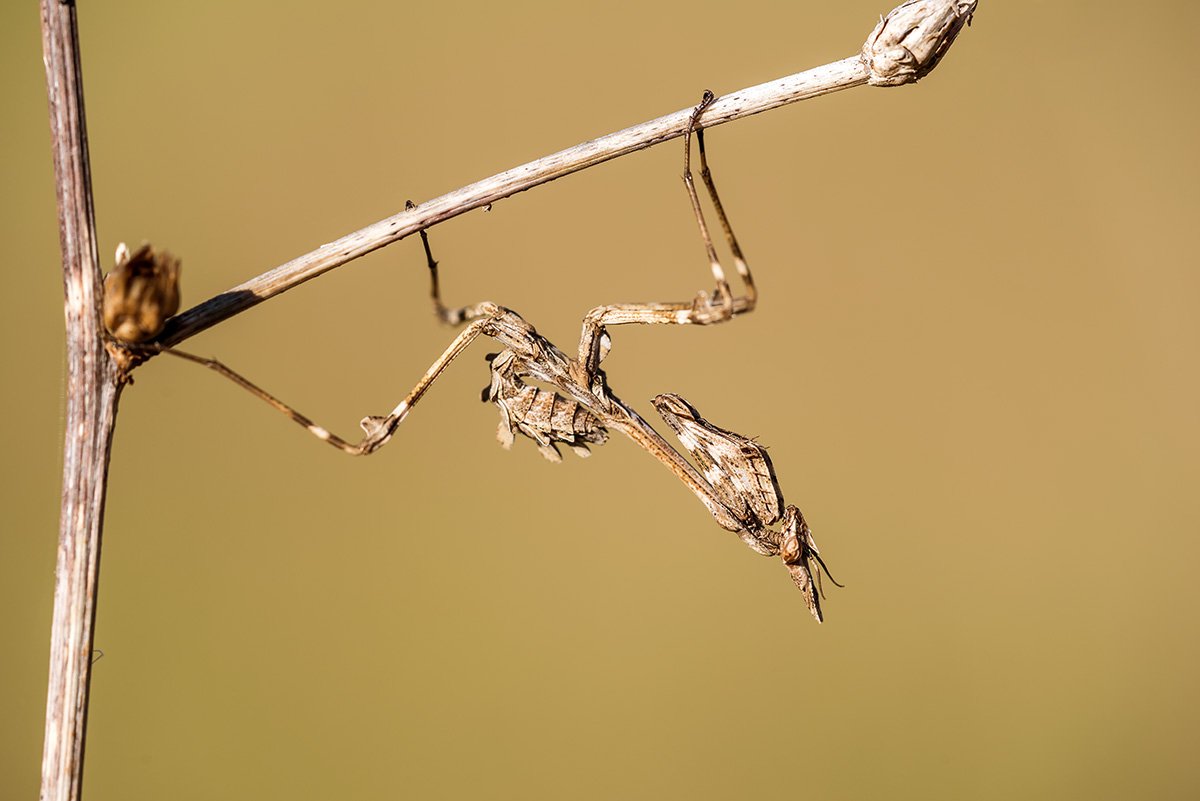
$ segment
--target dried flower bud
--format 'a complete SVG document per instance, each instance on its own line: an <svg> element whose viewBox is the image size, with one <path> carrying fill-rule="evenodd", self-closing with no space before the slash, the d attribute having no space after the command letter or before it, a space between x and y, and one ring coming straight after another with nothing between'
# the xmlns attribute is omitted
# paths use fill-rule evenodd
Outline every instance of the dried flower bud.
<svg viewBox="0 0 1200 801"><path fill-rule="evenodd" d="M868 37L862 49L862 57L870 72L869 84L877 86L896 86L917 81L935 68L965 24L969 24L977 5L977 0L907 0L883 18Z"/></svg>
<svg viewBox="0 0 1200 801"><path fill-rule="evenodd" d="M117 265L104 279L103 319L105 326L116 339L130 343L139 343L151 339L161 331L167 319L178 311L180 301L179 290L180 260L165 251L157 251L147 242L131 255L123 242L117 249Z"/></svg>

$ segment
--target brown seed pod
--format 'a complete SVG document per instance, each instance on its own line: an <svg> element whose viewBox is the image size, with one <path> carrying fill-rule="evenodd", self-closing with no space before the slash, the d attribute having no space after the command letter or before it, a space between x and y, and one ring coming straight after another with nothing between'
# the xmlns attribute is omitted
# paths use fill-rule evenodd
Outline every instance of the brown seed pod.
<svg viewBox="0 0 1200 801"><path fill-rule="evenodd" d="M108 331L118 340L128 343L140 343L150 340L161 331L167 319L178 311L180 302L179 283L181 261L166 251L157 251L148 242L131 254L123 243L117 250L117 266L104 278L103 320Z"/></svg>
<svg viewBox="0 0 1200 801"><path fill-rule="evenodd" d="M864 44L861 56L870 73L869 84L875 86L897 86L915 82L933 70L951 46L964 25L969 25L977 6L977 0L907 0L881 19Z"/></svg>

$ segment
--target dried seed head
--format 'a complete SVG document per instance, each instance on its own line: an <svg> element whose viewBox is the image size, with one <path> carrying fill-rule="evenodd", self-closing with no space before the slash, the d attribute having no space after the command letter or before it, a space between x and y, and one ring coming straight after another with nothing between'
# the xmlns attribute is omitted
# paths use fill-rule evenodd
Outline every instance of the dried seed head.
<svg viewBox="0 0 1200 801"><path fill-rule="evenodd" d="M868 37L862 49L862 58L870 71L869 84L877 86L895 86L915 82L933 70L949 48L964 25L969 24L977 5L977 0L907 0L883 18Z"/></svg>
<svg viewBox="0 0 1200 801"><path fill-rule="evenodd" d="M180 260L165 251L157 251L147 242L131 254L123 242L117 249L117 265L104 279L103 319L106 328L118 340L129 343L140 343L151 339L161 331L167 319L178 311L180 299L179 290Z"/></svg>

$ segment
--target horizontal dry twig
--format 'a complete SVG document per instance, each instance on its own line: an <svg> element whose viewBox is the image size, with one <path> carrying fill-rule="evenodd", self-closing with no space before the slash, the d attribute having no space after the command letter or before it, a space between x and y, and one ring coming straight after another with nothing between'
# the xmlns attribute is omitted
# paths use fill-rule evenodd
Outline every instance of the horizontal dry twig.
<svg viewBox="0 0 1200 801"><path fill-rule="evenodd" d="M170 320L155 344L169 347L253 306L339 266L424 229L544 183L684 135L692 111L690 107L581 144L489 177L367 226L294 259L195 306ZM909 0L881 19L858 54L816 68L721 96L705 111L696 128L704 129L803 100L862 85L894 86L915 82L934 68L976 8L977 0Z"/></svg>

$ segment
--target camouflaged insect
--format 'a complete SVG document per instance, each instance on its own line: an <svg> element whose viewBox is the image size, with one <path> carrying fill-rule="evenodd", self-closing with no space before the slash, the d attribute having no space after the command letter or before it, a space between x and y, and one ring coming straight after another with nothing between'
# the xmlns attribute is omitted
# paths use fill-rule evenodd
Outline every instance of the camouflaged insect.
<svg viewBox="0 0 1200 801"><path fill-rule="evenodd" d="M497 341L504 349L490 356L491 380L481 398L496 405L501 415L497 439L508 448L518 433L533 440L545 458L560 462L560 443L586 457L589 446L606 443L609 430L619 431L660 461L699 499L720 527L735 533L758 554L781 557L812 616L822 621L817 574L824 565L800 509L786 504L766 449L754 440L710 423L688 402L676 394L660 394L653 403L695 465L653 429L639 413L612 393L600 365L611 347L609 327L628 324L713 325L754 310L757 296L753 279L719 199L705 156L703 131L695 131L701 160L700 175L722 227L744 290L740 296L732 291L710 239L690 170L690 139L700 113L714 100L710 92L695 109L685 135L685 184L710 261L716 289L679 302L613 304L594 308L585 315L576 357L569 357L511 309L489 302L449 309L441 302L436 263L422 230L435 315L446 324L465 326L403 400L389 414L368 416L360 424L367 435L357 444L341 439L218 362L173 351L176 355L196 361L234 380L332 446L352 455L371 454L386 444L441 373L480 336Z"/></svg>

